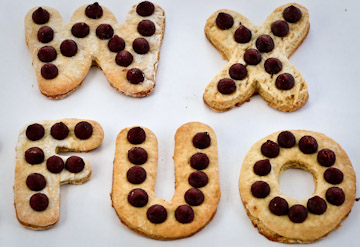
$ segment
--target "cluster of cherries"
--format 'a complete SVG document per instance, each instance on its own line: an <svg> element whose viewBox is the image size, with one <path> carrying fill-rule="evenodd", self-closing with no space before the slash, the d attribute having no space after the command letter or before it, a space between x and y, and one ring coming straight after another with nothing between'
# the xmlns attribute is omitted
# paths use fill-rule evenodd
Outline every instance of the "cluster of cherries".
<svg viewBox="0 0 360 247"><path fill-rule="evenodd" d="M271 36L266 34L262 34L255 41L256 48L247 49L244 54L244 60L247 64L236 63L231 66L229 70L229 74L231 78L226 78L219 80L217 87L219 92L226 95L231 94L236 91L236 85L234 80L243 80L247 75L247 70L246 65L258 65L261 61L262 58L261 53L270 53L274 48L274 42ZM289 32L289 23L297 23L302 17L302 13L300 9L293 5L292 5L284 9L283 14L283 18L286 20L277 20L271 24L271 30L273 34L278 37L285 37ZM278 89L283 90L288 90L294 87L295 81L294 77L288 73L281 73L276 79L275 84ZM240 27L236 29L234 36L234 40L238 43L242 44L250 42L252 37L252 32L245 26L240 23ZM230 29L234 24L234 20L231 15L220 11L216 19L216 24L219 29L224 30ZM282 69L282 64L280 60L276 58L268 58L264 64L265 71L271 75L279 73Z"/></svg>
<svg viewBox="0 0 360 247"><path fill-rule="evenodd" d="M269 202L269 208L272 213L279 216L283 215L287 215L292 222L299 223L305 221L308 215L308 211L313 214L319 215L324 214L327 208L327 204L325 200L319 196L315 196L309 199L307 203L307 208L299 204L294 205L289 208L287 201L283 198L276 196ZM329 183L333 185L340 184L343 180L343 172L337 168L331 167L335 162L336 158L335 153L329 149L321 149L317 154L317 160L320 166L327 167L324 173L324 179ZM274 158L278 156L280 152L280 147L285 148L291 148L295 146L296 142L295 136L290 131L283 131L278 135L277 142L269 140L262 144L261 149L261 153L268 158ZM344 204L345 196L343 189L334 186L327 189L325 196L328 203L337 206ZM318 149L318 144L315 138L311 136L305 135L299 141L298 145L301 152L305 154L312 154L316 153ZM268 183L263 181L257 181L251 185L251 192L254 197L259 198L266 198L270 192L270 187ZM253 168L254 173L259 176L265 176L271 172L271 165L269 159L256 161Z"/></svg>
<svg viewBox="0 0 360 247"><path fill-rule="evenodd" d="M101 40L108 40L108 47L111 52L117 53L115 61L119 66L128 67L133 61L133 55L129 52L125 50L125 43L124 39L114 34L114 30L110 24L100 24L96 29L96 36ZM42 77L49 80L58 76L58 68L50 62L54 61L57 57L57 50L52 46L44 46L38 50L38 57L40 61L45 63L41 69L41 73ZM68 57L72 57L76 55L78 48L77 43L71 39L65 39L60 46L60 51L63 56ZM137 30L142 36L148 37L153 35L156 30L155 24L149 20L143 20L138 23ZM84 22L78 22L73 25L71 29L72 35L77 38L84 38L88 36L90 32L90 27ZM43 26L39 28L37 35L39 41L45 44L51 42L54 37L54 30L48 26ZM87 6L85 10L85 15L91 19L100 19L103 15L103 9L96 1L95 3ZM32 18L35 23L40 25L45 24L49 21L50 15L48 11L40 7L32 13ZM134 40L132 46L135 52L142 55L148 53L150 49L148 41L144 38L141 37ZM134 85L144 81L144 74L139 68L132 68L127 73L127 80ZM136 9L137 14L144 17L152 15L155 9L154 5L151 2L145 1L139 4Z"/></svg>
<svg viewBox="0 0 360 247"><path fill-rule="evenodd" d="M54 174L62 172L64 168L72 173L79 173L84 169L85 165L83 159L77 156L71 156L64 162L61 157L54 155L46 159L46 166L48 171ZM33 165L40 165L45 159L45 155L42 149L38 147L31 147L25 151L25 159L28 164ZM36 192L44 189L47 183L45 177L39 173L31 173L26 180L26 184L29 189ZM49 201L48 196L39 192L31 196L30 201L30 206L36 211L43 211L48 207ZM76 124L74 131L76 137L81 140L85 140L91 137L93 132L93 128L91 124L85 121L82 121ZM27 126L26 133L27 139L31 141L37 141L42 139L45 134L45 129L41 124L35 123ZM53 125L50 130L50 135L57 140L64 140L69 134L69 128L62 122L58 122Z"/></svg>
<svg viewBox="0 0 360 247"><path fill-rule="evenodd" d="M187 204L178 206L175 212L175 217L177 221L184 224L192 222L194 218L194 212L191 206L200 206L204 201L204 195L199 188L206 186L208 182L208 176L202 170L208 167L209 163L209 159L206 154L199 152L192 155L190 159L190 166L196 170L189 175L188 180L189 184L193 187L187 190L184 196L184 198ZM148 157L146 150L140 147L133 147L128 152L128 159L134 166L129 169L127 173L127 178L130 183L135 184L140 184L146 180L146 170L140 166L146 162ZM167 218L167 211L165 207L158 204L156 204L149 207L147 211L147 217L150 222L157 224L164 222ZM144 207L148 202L148 195L144 189L136 188L129 192L128 197L128 202L135 207ZM134 127L128 131L127 139L130 143L135 145L143 143L146 138L146 132L140 127ZM205 149L209 147L211 143L211 138L207 132L199 132L193 137L192 142L195 147L199 149Z"/></svg>

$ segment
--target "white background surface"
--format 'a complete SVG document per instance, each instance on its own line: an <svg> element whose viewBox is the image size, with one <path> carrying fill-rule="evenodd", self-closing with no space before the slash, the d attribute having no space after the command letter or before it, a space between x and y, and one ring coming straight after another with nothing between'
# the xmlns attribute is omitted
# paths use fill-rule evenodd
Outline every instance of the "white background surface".
<svg viewBox="0 0 360 247"><path fill-rule="evenodd" d="M153 94L143 99L134 99L123 95L111 88L101 70L93 66L81 87L65 99L53 101L40 94L31 62L31 56L25 44L23 19L28 10L35 6L46 5L57 9L63 17L63 21L68 22L73 12L82 5L92 3L80 0L62 1L1 1L0 16L1 29L0 50L1 85L0 96L0 114L1 118L0 137L1 176L0 183L0 246L172 246L282 246L283 244L271 242L257 232L248 218L242 205L238 189L238 180L243 159L252 144L261 138L278 130L291 129L304 129L322 132L337 141L347 152L359 177L360 101L358 95L360 88L359 74L360 2L354 0L330 1L297 1L309 9L311 27L308 37L290 59L307 80L310 97L308 103L301 109L292 113L284 113L267 106L260 96L253 97L250 102L224 113L215 113L203 104L202 95L207 84L227 63L207 40L203 31L206 19L218 9L225 8L239 11L259 26L273 10L288 1L244 0L200 1L184 0L171 1L159 0L155 1L166 11L166 28L157 76L157 85ZM119 220L111 206L110 196L112 181L112 170L116 137L122 128L134 125L147 126L157 135L159 144L159 163L156 192L159 197L170 200L174 192L174 170L172 160L175 130L188 121L199 121L210 125L216 132L218 141L220 180L222 196L216 216L202 231L189 238L166 242L149 239L139 235L126 228ZM64 185L61 189L61 211L59 223L49 230L38 232L26 229L18 223L13 205L13 191L15 160L15 148L20 129L31 121L57 119L70 117L98 120L104 129L105 137L101 147L92 152L80 155L91 161L93 171L91 179L83 185ZM308 246L358 246L358 238L360 215L359 202L355 202L352 212L341 228L319 242ZM281 176L281 186L287 194L298 199L310 197L314 187L311 175L304 172L290 170ZM118 21L123 21L132 4L137 1L99 1L113 11ZM298 192L290 190L296 187Z"/></svg>

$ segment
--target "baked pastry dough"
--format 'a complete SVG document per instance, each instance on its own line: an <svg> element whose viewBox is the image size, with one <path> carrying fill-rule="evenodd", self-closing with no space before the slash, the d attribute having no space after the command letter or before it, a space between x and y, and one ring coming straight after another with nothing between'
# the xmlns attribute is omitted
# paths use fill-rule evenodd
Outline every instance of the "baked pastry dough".
<svg viewBox="0 0 360 247"><path fill-rule="evenodd" d="M242 165L239 183L241 198L247 213L253 224L257 227L259 232L269 239L275 241L287 243L309 243L320 239L326 236L335 229L341 226L341 222L346 219L350 212L355 199L356 177L350 161L345 152L338 143L321 133L302 130L293 130L274 133L256 142L250 149L246 156ZM298 201L282 193L279 187L279 175L288 168L298 168L308 171L314 176L315 190L311 198L307 200Z"/></svg>
<svg viewBox="0 0 360 247"><path fill-rule="evenodd" d="M91 168L89 162L77 156L66 156L57 154L60 152L72 151L79 152L88 152L98 147L101 143L103 139L103 131L100 125L95 121L75 119L64 119L56 121L42 121L30 124L20 131L18 142L16 149L17 153L16 160L14 194L14 203L16 211L16 215L20 223L29 229L40 230L50 228L58 222L59 218L60 194L60 185L65 184L80 184L88 180L91 174Z"/></svg>
<svg viewBox="0 0 360 247"><path fill-rule="evenodd" d="M125 95L136 97L143 97L149 95L155 88L155 75L157 70L160 52L165 26L165 13L161 7L146 1L133 6L124 23L117 23L115 17L109 9L96 3L78 8L72 16L70 23L63 23L60 15L57 10L49 7L35 7L28 12L25 18L25 30L26 42L33 57L32 61L41 93L49 98L56 99L63 98L78 88L84 80L92 64L98 65L103 71L111 86Z"/></svg>
<svg viewBox="0 0 360 247"><path fill-rule="evenodd" d="M290 3L279 7L271 13L262 26L256 26L244 16L234 11L225 9L219 10L209 17L205 26L205 34L208 39L229 63L215 77L208 85L203 96L204 102L212 109L216 111L226 111L235 106L239 106L249 100L251 96L258 93L267 101L270 106L282 111L295 111L304 105L308 99L307 85L303 77L288 59L306 38L309 30L309 15L306 8L298 4Z"/></svg>
<svg viewBox="0 0 360 247"><path fill-rule="evenodd" d="M163 240L183 238L195 234L209 223L215 214L220 197L220 190L218 174L217 141L214 131L207 125L196 122L191 122L180 127L177 131L175 137L175 151L174 155L175 167L175 194L170 202L157 198L154 191L156 177L158 153L156 136L149 129L142 127L135 127L123 129L117 137L113 176L113 183L111 197L113 206L121 221L128 227L134 231L148 237Z"/></svg>

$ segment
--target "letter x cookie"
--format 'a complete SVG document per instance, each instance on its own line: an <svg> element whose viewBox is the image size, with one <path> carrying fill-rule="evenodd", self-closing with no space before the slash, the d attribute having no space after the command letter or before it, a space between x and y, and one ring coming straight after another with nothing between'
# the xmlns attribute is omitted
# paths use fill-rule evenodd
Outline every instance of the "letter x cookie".
<svg viewBox="0 0 360 247"><path fill-rule="evenodd" d="M175 193L171 201L167 202L156 196L154 189L157 170L158 149L157 139L153 132L143 127L135 127L123 129L117 137L113 174L112 199L112 204L121 221L132 230L148 237L156 239L176 239L190 236L201 230L214 217L220 197L220 189L218 173L217 150L217 140L214 131L207 125L197 122L193 122L182 125L177 131L175 137L175 150L174 154L175 168Z"/></svg>
<svg viewBox="0 0 360 247"><path fill-rule="evenodd" d="M33 57L33 65L41 93L50 98L55 99L63 98L79 87L84 80L90 68L94 64L100 67L109 81L111 86L125 95L136 97L143 97L149 95L155 87L155 78L165 26L165 15L162 8L148 1L144 1L132 7L124 23L117 23L114 15L107 8L96 3L83 6L76 10L71 19L70 23L63 23L59 12L49 7L37 7L30 10L25 18L25 31L26 41Z"/></svg>
<svg viewBox="0 0 360 247"><path fill-rule="evenodd" d="M60 185L65 184L80 184L86 181L90 178L91 172L90 163L78 156L67 156L59 155L58 152L74 151L77 152L87 152L96 148L101 144L104 135L101 126L95 121L75 119L63 119L58 121L43 121L31 124L26 127L20 132L18 142L16 149L17 153L16 160L14 194L14 203L16 211L16 215L20 223L28 228L36 230L41 230L49 228L56 224L59 219L60 197Z"/></svg>
<svg viewBox="0 0 360 247"><path fill-rule="evenodd" d="M226 111L249 100L252 95L258 93L267 101L270 106L282 111L295 111L304 105L308 99L307 85L303 77L288 59L300 45L306 37L310 28L308 11L304 6L293 3L284 5L274 10L266 20L262 26L257 26L240 14L234 11L224 9L216 12L208 19L205 28L205 33L210 42L214 45L229 62L225 67L208 85L203 96L204 102L215 111Z"/></svg>

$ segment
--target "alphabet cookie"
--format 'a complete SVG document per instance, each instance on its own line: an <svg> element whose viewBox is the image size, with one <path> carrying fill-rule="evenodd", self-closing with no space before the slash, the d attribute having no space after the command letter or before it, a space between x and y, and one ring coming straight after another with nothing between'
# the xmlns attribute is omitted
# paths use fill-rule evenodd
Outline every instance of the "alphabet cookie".
<svg viewBox="0 0 360 247"><path fill-rule="evenodd" d="M158 153L156 136L149 129L142 127L135 127L123 129L117 137L115 158L114 163L112 192L111 197L113 206L120 220L128 227L138 233L151 238L163 240L183 238L190 236L201 230L215 215L220 196L220 190L218 174L217 147L217 140L214 131L207 125L196 122L191 122L180 127L177 131L175 137L175 151L174 155L175 167L175 194L170 202L157 198L154 191L157 168Z"/></svg>
<svg viewBox="0 0 360 247"><path fill-rule="evenodd" d="M98 147L101 143L103 139L103 131L100 125L95 121L75 119L64 119L57 121L43 121L30 124L20 132L17 147L16 166L15 170L14 203L18 220L25 227L36 230L43 230L53 226L59 221L60 191L60 185L65 184L80 184L88 180L91 174L91 170L90 163L78 156L69 156L58 155L59 152L73 151L78 152L88 152Z"/></svg>
<svg viewBox="0 0 360 247"><path fill-rule="evenodd" d="M208 18L205 27L205 34L208 39L229 63L215 77L208 85L203 96L204 102L212 109L216 111L226 111L235 106L239 106L249 100L251 96L258 93L267 101L270 106L282 111L295 111L304 105L308 99L307 85L303 77L288 59L299 46L307 36L309 29L309 15L307 9L299 4L291 3L282 6L274 10L266 20L262 26L257 26L245 17L234 11L223 9L216 12Z"/></svg>
<svg viewBox="0 0 360 247"><path fill-rule="evenodd" d="M145 97L153 91L155 86L155 75L157 70L160 53L160 47L162 42L165 26L165 13L161 7L150 2L144 1L132 7L124 23L117 23L115 17L111 11L97 3L83 6L76 10L71 19L70 23L63 23L58 11L49 7L35 7L28 12L25 18L25 30L26 42L33 56L32 61L41 93L49 98L56 99L63 98L78 88L84 80L92 64L98 65L103 71L111 86L125 95L136 97Z"/></svg>
<svg viewBox="0 0 360 247"><path fill-rule="evenodd" d="M242 165L239 183L241 197L246 211L254 226L258 227L258 231L270 240L287 243L310 243L325 237L331 232L341 226L341 222L346 219L350 212L355 199L356 179L352 165L347 155L338 143L321 133L302 130L294 130L273 133L254 144L247 154ZM312 196L307 200L298 201L282 193L279 187L279 175L288 168L296 168L306 170L314 176L315 190Z"/></svg>

